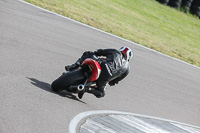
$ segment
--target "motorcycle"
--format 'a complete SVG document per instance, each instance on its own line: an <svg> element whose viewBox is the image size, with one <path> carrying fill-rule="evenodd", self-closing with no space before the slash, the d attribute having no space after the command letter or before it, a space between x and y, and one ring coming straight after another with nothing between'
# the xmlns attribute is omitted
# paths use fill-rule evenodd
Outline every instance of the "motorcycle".
<svg viewBox="0 0 200 133"><path fill-rule="evenodd" d="M98 62L90 58L88 58L84 60L80 66L80 67L72 71L63 73L59 78L52 82L51 87L54 92L58 92L62 90L65 90L71 93L80 93L78 92L83 91L87 92L87 90L91 89L96 87L96 85L95 81L98 79L101 72L101 68Z"/></svg>

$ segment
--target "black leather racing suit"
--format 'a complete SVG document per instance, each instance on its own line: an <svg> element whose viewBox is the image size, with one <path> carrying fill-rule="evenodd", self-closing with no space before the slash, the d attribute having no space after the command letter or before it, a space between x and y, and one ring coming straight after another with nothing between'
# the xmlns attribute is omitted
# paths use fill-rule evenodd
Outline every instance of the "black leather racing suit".
<svg viewBox="0 0 200 133"><path fill-rule="evenodd" d="M97 88L92 90L88 93L92 93L97 97L103 97L105 94L106 85L108 82L110 86L112 86L116 84L121 80L127 76L130 68L129 63L123 56L123 54L119 51L115 49L98 49L97 51L93 52L88 51L84 53L80 59L79 60L81 64L86 58L92 58L96 60L97 60L101 67L101 73L97 81L96 82ZM107 59L103 60L95 57L102 56L107 57L105 58Z"/></svg>

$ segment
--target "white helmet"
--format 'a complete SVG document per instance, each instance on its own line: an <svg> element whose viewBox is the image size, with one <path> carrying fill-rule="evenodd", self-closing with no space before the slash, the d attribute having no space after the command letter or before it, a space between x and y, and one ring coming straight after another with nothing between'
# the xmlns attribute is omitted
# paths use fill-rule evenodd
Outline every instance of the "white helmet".
<svg viewBox="0 0 200 133"><path fill-rule="evenodd" d="M130 61L131 57L132 59L133 54L132 50L128 47L124 46L122 48L121 47L119 51L125 56L125 57L127 61Z"/></svg>

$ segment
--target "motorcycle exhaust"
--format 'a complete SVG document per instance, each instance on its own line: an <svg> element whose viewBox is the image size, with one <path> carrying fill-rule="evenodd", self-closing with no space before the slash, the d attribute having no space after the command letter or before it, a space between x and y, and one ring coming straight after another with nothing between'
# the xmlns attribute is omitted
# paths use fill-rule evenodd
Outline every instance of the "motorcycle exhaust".
<svg viewBox="0 0 200 133"><path fill-rule="evenodd" d="M84 86L85 85L81 84L77 86L77 90L80 91L84 90Z"/></svg>

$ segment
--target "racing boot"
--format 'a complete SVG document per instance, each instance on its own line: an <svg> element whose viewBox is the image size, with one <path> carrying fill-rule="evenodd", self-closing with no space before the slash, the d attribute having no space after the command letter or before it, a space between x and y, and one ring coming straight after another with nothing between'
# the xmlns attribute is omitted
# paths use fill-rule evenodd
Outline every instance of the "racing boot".
<svg viewBox="0 0 200 133"><path fill-rule="evenodd" d="M65 70L68 71L72 71L78 68L81 64L81 60L79 58L75 63L71 65L65 66Z"/></svg>
<svg viewBox="0 0 200 133"><path fill-rule="evenodd" d="M87 90L87 92L92 94L98 98L104 97L105 96L105 92L102 92L96 89L92 88L91 88Z"/></svg>

